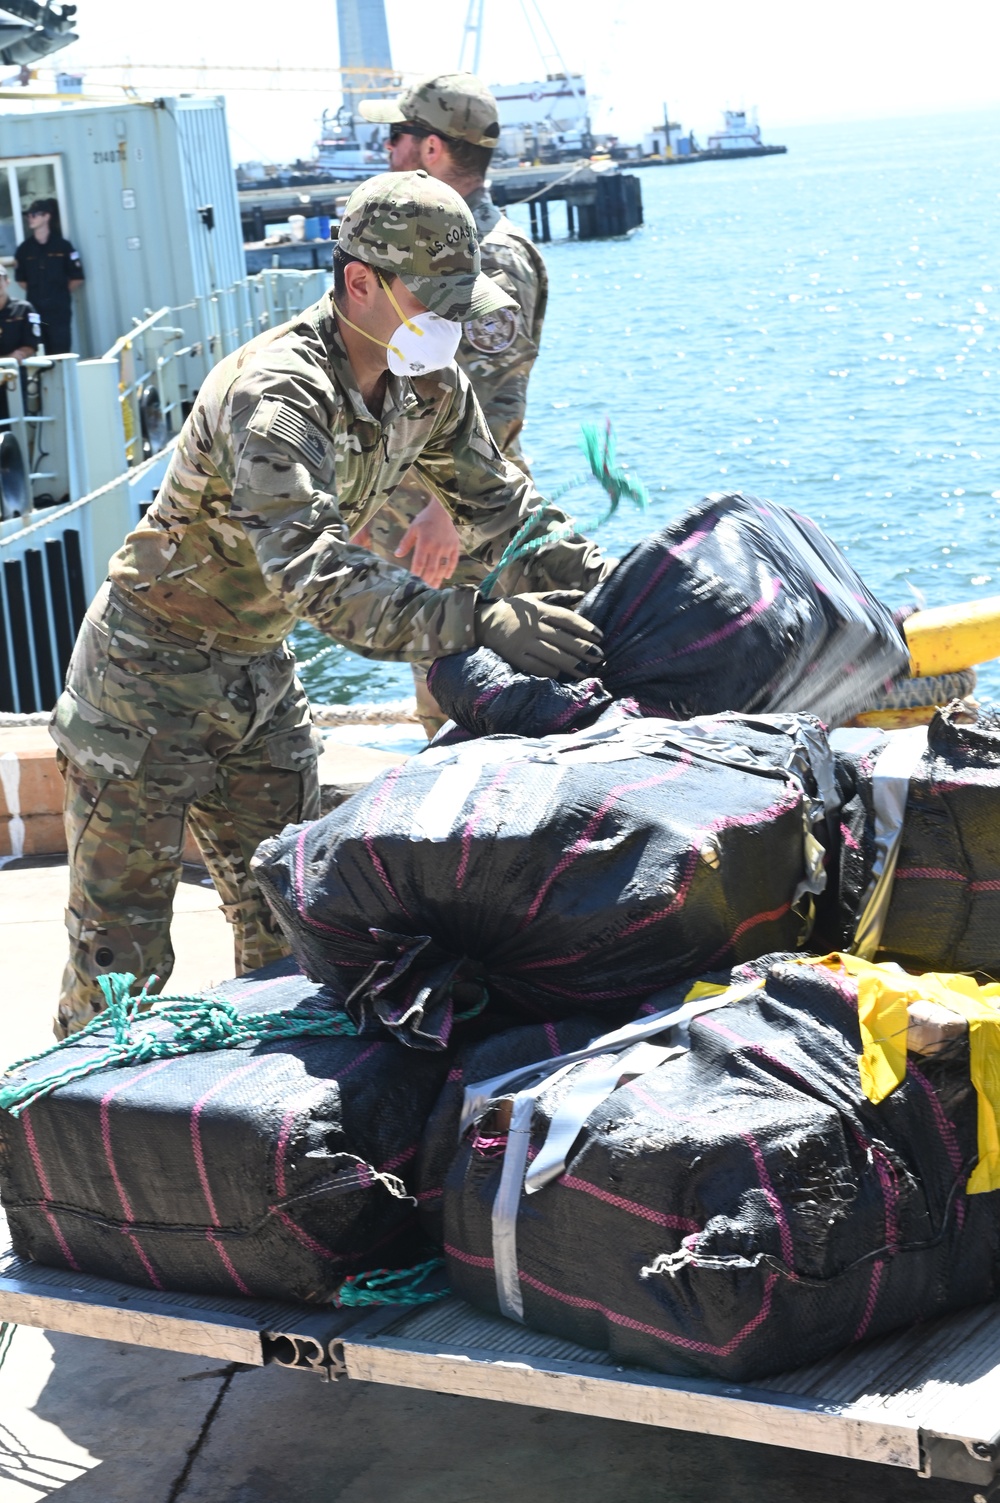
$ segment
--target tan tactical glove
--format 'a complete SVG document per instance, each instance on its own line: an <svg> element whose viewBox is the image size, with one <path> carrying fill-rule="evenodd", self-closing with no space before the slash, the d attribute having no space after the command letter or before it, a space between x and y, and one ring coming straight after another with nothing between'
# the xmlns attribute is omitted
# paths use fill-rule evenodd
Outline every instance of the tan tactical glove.
<svg viewBox="0 0 1000 1503"><path fill-rule="evenodd" d="M583 592L575 590L537 594L523 594L497 601L479 601L476 607L476 635L478 645L489 647L518 671L538 676L582 679L595 672L602 664L601 631L571 608L582 599Z"/></svg>

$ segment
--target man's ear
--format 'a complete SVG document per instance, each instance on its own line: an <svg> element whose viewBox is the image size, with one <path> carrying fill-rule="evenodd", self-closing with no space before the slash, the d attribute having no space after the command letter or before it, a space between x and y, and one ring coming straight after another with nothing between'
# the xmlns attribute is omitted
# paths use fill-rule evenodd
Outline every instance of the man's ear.
<svg viewBox="0 0 1000 1503"><path fill-rule="evenodd" d="M355 261L347 264L344 269L344 281L349 296L353 302L366 310L372 306L379 287L379 282L375 271L366 264Z"/></svg>
<svg viewBox="0 0 1000 1503"><path fill-rule="evenodd" d="M446 154L447 147L441 137L433 134L420 140L420 154L421 166L429 171L442 162Z"/></svg>

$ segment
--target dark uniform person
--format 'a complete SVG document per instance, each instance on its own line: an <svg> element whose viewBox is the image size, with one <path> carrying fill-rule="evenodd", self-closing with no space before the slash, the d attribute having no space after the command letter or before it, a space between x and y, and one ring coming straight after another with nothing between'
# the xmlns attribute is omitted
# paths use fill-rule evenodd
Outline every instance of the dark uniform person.
<svg viewBox="0 0 1000 1503"><path fill-rule="evenodd" d="M84 282L84 272L79 254L74 247L60 232L57 205L54 199L37 199L30 206L24 215L31 233L15 252L15 278L40 316L45 352L49 355L69 353L72 347L72 293Z"/></svg>
<svg viewBox="0 0 1000 1503"><path fill-rule="evenodd" d="M38 314L30 302L10 297L10 285L6 270L0 267L0 359L14 358L20 362L36 353L40 340L40 322ZM0 385L0 418L5 419L9 416L9 411L6 387Z"/></svg>
<svg viewBox="0 0 1000 1503"><path fill-rule="evenodd" d="M367 657L421 662L487 645L522 671L581 678L601 663L600 632L571 609L611 565L497 448L466 375L453 363L464 323L513 306L513 298L481 271L476 221L458 193L421 172L380 175L357 189L346 206L334 257L334 290L290 322L261 334L222 361L202 384L153 505L110 562L110 576L83 623L52 725L66 777L65 822L70 859L69 958L59 1010L59 1030L80 1029L103 1005L97 978L114 970L165 981L171 971L170 920L187 821L191 824L234 930L237 972L286 954L287 947L252 876L251 857L263 837L320 813L310 710L285 638L301 619ZM413 467L450 512L465 550L489 570L518 533L527 552L500 575L505 599L485 600L472 584L438 589L352 542Z"/></svg>

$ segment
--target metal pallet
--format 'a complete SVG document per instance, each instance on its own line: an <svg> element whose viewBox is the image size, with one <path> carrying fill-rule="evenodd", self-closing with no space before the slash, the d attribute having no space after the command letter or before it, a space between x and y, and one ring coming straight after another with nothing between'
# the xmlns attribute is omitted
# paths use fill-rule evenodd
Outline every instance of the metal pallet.
<svg viewBox="0 0 1000 1503"><path fill-rule="evenodd" d="M6 1248L0 1252L0 1320L259 1366L270 1363L315 1373L325 1380L355 1379L520 1404L758 1442L901 1467L986 1488L993 1481L1000 1452L1000 1306L990 1305L850 1350L825 1361L751 1386L682 1378L617 1365L611 1357L481 1313L453 1297L419 1310L337 1311L244 1298L224 1299L159 1292L27 1262Z"/></svg>

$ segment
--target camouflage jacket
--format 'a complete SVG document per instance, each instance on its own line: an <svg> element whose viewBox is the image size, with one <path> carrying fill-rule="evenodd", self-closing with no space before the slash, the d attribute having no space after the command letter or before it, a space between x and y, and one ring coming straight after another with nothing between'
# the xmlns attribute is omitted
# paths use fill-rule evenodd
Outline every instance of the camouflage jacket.
<svg viewBox="0 0 1000 1503"><path fill-rule="evenodd" d="M465 375L454 366L414 380L389 375L381 417L372 416L364 404L337 328L330 294L295 320L254 339L219 364L206 380L186 421L155 502L110 563L110 578L119 589L165 621L199 629L207 647L216 635L238 639L243 649L268 651L302 618L364 656L420 661L473 647L475 590L469 586L434 590L406 571L349 541L377 511L410 468L448 507L467 553L491 566L528 512L535 516L534 537L566 521L564 512L543 502L529 478L500 455ZM580 550L555 543L533 554L519 577L519 589L562 587L576 583Z"/></svg>
<svg viewBox="0 0 1000 1503"><path fill-rule="evenodd" d="M457 361L469 377L491 430L503 454L520 459L519 436L524 422L529 377L538 353L548 295L548 277L543 257L527 236L498 209L484 186L466 198L479 230L482 269L516 299L519 311L506 309L466 323Z"/></svg>

